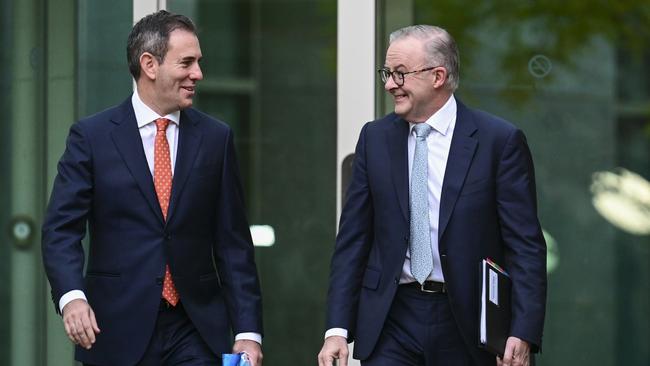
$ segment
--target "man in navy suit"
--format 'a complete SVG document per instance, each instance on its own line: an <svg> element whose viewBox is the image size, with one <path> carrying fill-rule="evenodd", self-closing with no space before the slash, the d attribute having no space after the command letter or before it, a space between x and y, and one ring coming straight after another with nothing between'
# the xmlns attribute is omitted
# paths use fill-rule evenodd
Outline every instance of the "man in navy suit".
<svg viewBox="0 0 650 366"><path fill-rule="evenodd" d="M71 127L65 151L61 159L43 226L42 253L55 307L62 315L66 333L76 346L76 359L88 365L217 365L222 353L247 352L255 366L261 365L261 294L233 144L233 134L227 125L191 107L197 84L203 77L199 63L202 56L194 24L187 17L160 11L140 20L129 35L127 49L128 66L137 84L135 92L121 104L79 121ZM89 228L88 262L84 276L85 253L81 242Z"/></svg>
<svg viewBox="0 0 650 366"><path fill-rule="evenodd" d="M546 248L537 216L535 183L532 159L523 133L513 125L497 117L466 107L453 96L459 81L459 58L454 39L443 29L432 26L410 26L392 33L384 67L379 72L387 90L394 98L396 112L364 125L357 144L352 176L341 218L331 269L325 340L319 358L319 366L328 366L336 359L345 366L348 354L347 342L354 341L354 355L364 366L439 365L529 365L529 353L540 348L545 311L546 285ZM512 308L510 333L503 360L478 347L479 261L489 257L506 268L512 278Z"/></svg>

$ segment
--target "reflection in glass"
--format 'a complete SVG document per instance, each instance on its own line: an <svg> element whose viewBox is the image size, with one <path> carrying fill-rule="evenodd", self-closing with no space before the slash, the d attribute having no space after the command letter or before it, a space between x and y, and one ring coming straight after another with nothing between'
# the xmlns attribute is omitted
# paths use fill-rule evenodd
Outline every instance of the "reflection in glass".
<svg viewBox="0 0 650 366"><path fill-rule="evenodd" d="M593 205L602 216L615 226L631 234L638 235L650 235L650 183L639 175L622 168L615 172L602 171L594 173L591 187Z"/></svg>
<svg viewBox="0 0 650 366"><path fill-rule="evenodd" d="M543 230L544 239L545 239L547 247L547 273L550 274L556 270L559 265L560 260L558 244L554 237L549 234L546 230Z"/></svg>
<svg viewBox="0 0 650 366"><path fill-rule="evenodd" d="M251 235L254 246L259 247L268 247L274 245L276 240L275 236L275 232L272 226L268 225L251 225L250 227Z"/></svg>

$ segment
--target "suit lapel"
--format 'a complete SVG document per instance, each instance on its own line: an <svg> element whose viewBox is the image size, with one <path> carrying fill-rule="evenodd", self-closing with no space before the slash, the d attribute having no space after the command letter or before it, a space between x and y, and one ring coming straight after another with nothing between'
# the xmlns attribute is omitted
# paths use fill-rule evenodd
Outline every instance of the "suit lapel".
<svg viewBox="0 0 650 366"><path fill-rule="evenodd" d="M137 183L139 188L146 200L148 204L160 221L163 222L162 212L156 194L152 176L144 152L142 140L137 125L137 124L130 97L121 106L120 113L111 120L117 125L111 132L111 138L131 174Z"/></svg>
<svg viewBox="0 0 650 366"><path fill-rule="evenodd" d="M477 129L475 124L468 112L467 108L458 101L458 108L456 124L450 148L441 195L440 206L438 239L442 238L460 192L475 152L478 142L476 138L472 136Z"/></svg>
<svg viewBox="0 0 650 366"><path fill-rule="evenodd" d="M391 163L391 172L392 180L394 184L402 214L407 222L409 221L409 211L408 196L409 192L408 185L408 147L407 147L409 128L409 124L401 118L396 118L391 126L386 131L386 137Z"/></svg>
<svg viewBox="0 0 650 366"><path fill-rule="evenodd" d="M185 111L181 111L179 130L179 142L177 150L175 167L172 185L172 191L167 220L169 222L173 216L185 183L190 173L202 140L201 134L196 121L190 118Z"/></svg>

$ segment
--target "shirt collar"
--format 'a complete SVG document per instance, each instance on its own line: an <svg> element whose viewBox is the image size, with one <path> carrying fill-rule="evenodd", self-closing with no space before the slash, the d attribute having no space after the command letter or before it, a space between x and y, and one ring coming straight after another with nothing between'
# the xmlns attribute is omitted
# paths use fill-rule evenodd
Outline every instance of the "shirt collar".
<svg viewBox="0 0 650 366"><path fill-rule="evenodd" d="M137 88L135 88L131 99L138 127L138 129L160 118L166 118L178 125L180 122L180 111L176 111L169 114L165 116L160 116L155 112L141 100L137 91Z"/></svg>
<svg viewBox="0 0 650 366"><path fill-rule="evenodd" d="M453 94L452 94L445 104L429 118L425 122L441 134L445 135L448 133L451 122L455 119L457 110L457 104ZM410 123L411 132L414 125L414 123Z"/></svg>

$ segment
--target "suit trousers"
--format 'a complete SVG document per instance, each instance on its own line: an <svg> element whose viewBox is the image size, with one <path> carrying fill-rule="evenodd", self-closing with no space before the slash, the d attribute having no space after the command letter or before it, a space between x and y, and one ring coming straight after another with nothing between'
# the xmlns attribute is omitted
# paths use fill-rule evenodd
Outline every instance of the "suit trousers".
<svg viewBox="0 0 650 366"><path fill-rule="evenodd" d="M220 365L221 359L211 351L185 312L181 302L174 307L162 300L153 334L142 358L136 366L197 366ZM92 366L87 363L83 366Z"/></svg>
<svg viewBox="0 0 650 366"><path fill-rule="evenodd" d="M460 333L453 317L447 295L440 293L425 293L414 287L401 285L398 289L379 339L373 351L368 359L361 361L361 366L470 366L474 364Z"/></svg>
<svg viewBox="0 0 650 366"><path fill-rule="evenodd" d="M179 365L188 366L203 366L219 364L220 360L209 348L187 315L180 301L175 307L168 305L163 299L156 324L152 337L143 357L137 366L152 366L156 365L173 366Z"/></svg>

